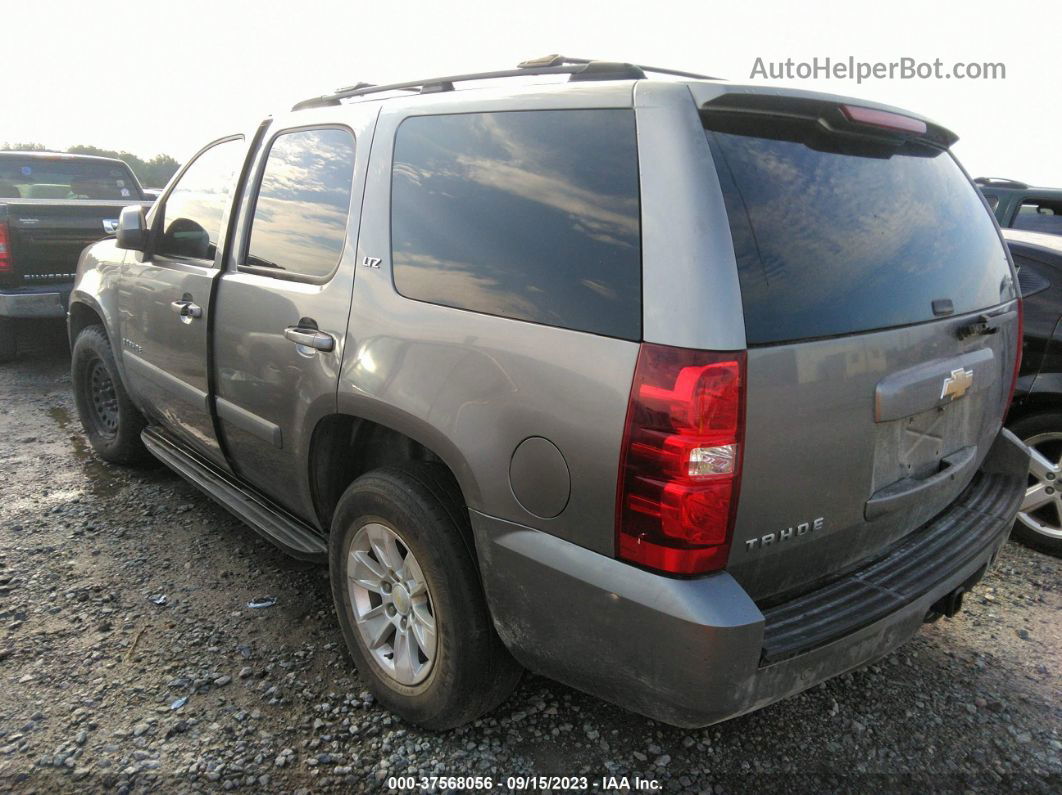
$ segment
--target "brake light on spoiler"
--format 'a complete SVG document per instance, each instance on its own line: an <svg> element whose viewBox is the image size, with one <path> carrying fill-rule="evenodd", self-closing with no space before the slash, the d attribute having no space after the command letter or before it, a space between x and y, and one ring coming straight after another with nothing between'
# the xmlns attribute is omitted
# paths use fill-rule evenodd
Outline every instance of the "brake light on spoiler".
<svg viewBox="0 0 1062 795"><path fill-rule="evenodd" d="M860 138L899 145L908 140L923 142L947 149L956 143L959 136L938 124L893 110L869 107L822 96L734 90L724 93L704 103L701 107L702 118L709 129L742 134L763 134L762 124L780 125L790 134L801 133L806 136L819 133Z"/></svg>
<svg viewBox="0 0 1062 795"><path fill-rule="evenodd" d="M900 114L866 107L844 104L839 107L848 120L857 123L898 131L912 133L918 135L925 135L928 130L927 124L921 120Z"/></svg>

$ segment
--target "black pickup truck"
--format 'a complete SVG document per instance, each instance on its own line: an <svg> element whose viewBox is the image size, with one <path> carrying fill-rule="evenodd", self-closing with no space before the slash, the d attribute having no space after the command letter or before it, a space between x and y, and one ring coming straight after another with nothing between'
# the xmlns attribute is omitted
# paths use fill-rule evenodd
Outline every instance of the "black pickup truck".
<svg viewBox="0 0 1062 795"><path fill-rule="evenodd" d="M64 318L79 255L86 246L114 232L121 207L137 203L150 204L134 174L123 161L100 157L37 152L0 152L0 361L10 360L17 354L16 322L26 318Z"/></svg>

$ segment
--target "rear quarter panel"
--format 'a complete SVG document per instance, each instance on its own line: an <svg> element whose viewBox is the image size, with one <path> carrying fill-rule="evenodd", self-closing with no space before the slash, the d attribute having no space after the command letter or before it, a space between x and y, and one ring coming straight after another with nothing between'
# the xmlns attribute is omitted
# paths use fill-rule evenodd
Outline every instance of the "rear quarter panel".
<svg viewBox="0 0 1062 795"><path fill-rule="evenodd" d="M390 241L390 196L393 143L398 126L408 115L543 108L631 107L630 84L508 97L485 92L475 100L446 97L390 101L378 120L368 176L357 259L380 258L379 268L358 267L338 399L339 412L370 419L405 433L437 453L456 474L469 507L485 514L542 530L604 554L613 554L616 478L629 391L638 343L454 309L408 299L397 293L392 281ZM527 438L546 437L561 451L570 482L570 497L554 518L537 517L517 501L510 483L510 463L515 449Z"/></svg>

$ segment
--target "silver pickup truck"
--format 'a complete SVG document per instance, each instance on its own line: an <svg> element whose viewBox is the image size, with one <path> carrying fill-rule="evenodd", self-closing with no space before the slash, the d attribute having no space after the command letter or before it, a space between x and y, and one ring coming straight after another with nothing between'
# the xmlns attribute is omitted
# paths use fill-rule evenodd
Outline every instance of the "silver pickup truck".
<svg viewBox="0 0 1062 795"><path fill-rule="evenodd" d="M1012 264L992 214L949 148L956 139L946 128L906 111L838 96L738 85L673 71L557 57L526 63L514 70L340 89L210 143L179 172L153 207L123 210L116 239L95 244L82 256L70 307L74 391L84 427L98 455L119 464L159 458L290 553L329 564L338 619L353 659L381 702L412 722L437 729L461 725L501 703L525 667L665 722L697 727L753 710L888 653L929 620L954 614L1005 543L1026 487L1029 453L1002 425L1017 376L1023 314Z"/></svg>

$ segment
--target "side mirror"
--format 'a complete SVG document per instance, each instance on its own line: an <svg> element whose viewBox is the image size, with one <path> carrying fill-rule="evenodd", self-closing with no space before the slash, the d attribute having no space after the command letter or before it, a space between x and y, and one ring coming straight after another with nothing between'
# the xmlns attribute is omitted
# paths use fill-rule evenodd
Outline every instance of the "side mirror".
<svg viewBox="0 0 1062 795"><path fill-rule="evenodd" d="M141 206L129 206L122 209L119 218L116 236L116 244L117 248L144 252L148 243L148 232L145 209Z"/></svg>

